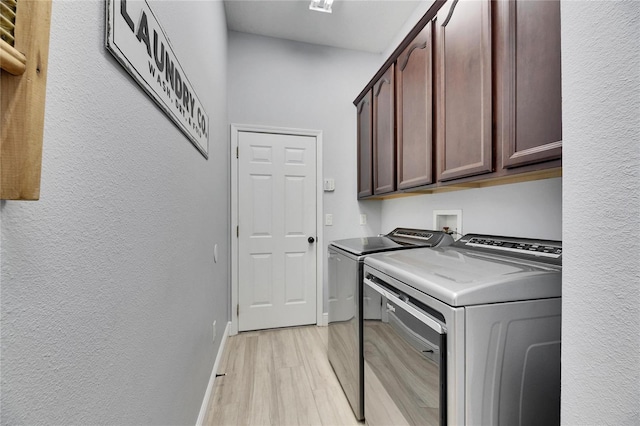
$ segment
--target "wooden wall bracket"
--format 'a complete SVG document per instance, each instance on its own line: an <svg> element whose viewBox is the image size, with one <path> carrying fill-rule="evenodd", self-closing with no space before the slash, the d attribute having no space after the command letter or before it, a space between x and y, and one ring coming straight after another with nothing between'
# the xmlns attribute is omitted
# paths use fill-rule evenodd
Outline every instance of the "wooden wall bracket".
<svg viewBox="0 0 640 426"><path fill-rule="evenodd" d="M40 185L45 102L51 14L51 0L18 0L15 19L14 46L4 43L0 47L0 130L0 199L17 200L38 200L40 196Z"/></svg>

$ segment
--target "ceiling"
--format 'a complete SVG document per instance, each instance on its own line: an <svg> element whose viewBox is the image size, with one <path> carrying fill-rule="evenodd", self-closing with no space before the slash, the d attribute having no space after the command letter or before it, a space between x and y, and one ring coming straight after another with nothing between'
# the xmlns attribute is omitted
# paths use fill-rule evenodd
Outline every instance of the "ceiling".
<svg viewBox="0 0 640 426"><path fill-rule="evenodd" d="M403 25L423 0L334 0L331 14L309 10L310 0L224 0L228 30L335 47L365 51L375 53L382 53L388 48Z"/></svg>

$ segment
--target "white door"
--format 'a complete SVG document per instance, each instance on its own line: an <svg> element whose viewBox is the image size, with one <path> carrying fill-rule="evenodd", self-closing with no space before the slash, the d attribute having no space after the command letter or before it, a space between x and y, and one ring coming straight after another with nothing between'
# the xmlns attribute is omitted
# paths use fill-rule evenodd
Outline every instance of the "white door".
<svg viewBox="0 0 640 426"><path fill-rule="evenodd" d="M238 135L239 156L238 161L238 221L239 225L238 248L238 331L283 327L316 323L316 139L312 136L304 136L240 131Z"/></svg>

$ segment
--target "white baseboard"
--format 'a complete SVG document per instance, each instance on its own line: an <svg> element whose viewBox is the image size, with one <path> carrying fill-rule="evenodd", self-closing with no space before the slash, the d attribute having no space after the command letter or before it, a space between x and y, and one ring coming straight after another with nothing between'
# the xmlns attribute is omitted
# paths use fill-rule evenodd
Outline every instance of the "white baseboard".
<svg viewBox="0 0 640 426"><path fill-rule="evenodd" d="M206 391L204 397L199 414L196 424L196 426L202 426L207 412L208 408L209 401L211 397L218 368L223 354L224 348L229 332L231 326L231 322L228 322L225 328L221 342L219 347Z"/></svg>
<svg viewBox="0 0 640 426"><path fill-rule="evenodd" d="M328 326L328 313L326 312L325 311L322 315L322 323L318 325L320 326Z"/></svg>

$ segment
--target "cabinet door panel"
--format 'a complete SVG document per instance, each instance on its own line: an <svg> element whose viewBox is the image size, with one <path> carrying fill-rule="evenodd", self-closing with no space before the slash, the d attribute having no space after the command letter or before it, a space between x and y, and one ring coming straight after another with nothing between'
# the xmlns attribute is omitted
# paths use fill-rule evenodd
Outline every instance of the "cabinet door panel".
<svg viewBox="0 0 640 426"><path fill-rule="evenodd" d="M455 0L443 7L437 16L436 23L437 40L436 44L437 54L438 126L437 132L438 146L438 181L444 181L491 172L493 164L492 159L492 117L491 6L489 0Z"/></svg>
<svg viewBox="0 0 640 426"><path fill-rule="evenodd" d="M395 171L395 121L394 98L394 66L392 65L374 86L373 91L373 103L374 125L373 143L374 149L374 194L381 194L395 191L395 184L396 180Z"/></svg>
<svg viewBox="0 0 640 426"><path fill-rule="evenodd" d="M360 102L357 107L357 120L358 138L357 142L358 150L358 198L373 195L373 180L372 167L373 163L372 152L373 145L372 136L372 93L370 90L365 97Z"/></svg>
<svg viewBox="0 0 640 426"><path fill-rule="evenodd" d="M432 183L433 179L433 139L432 116L433 91L432 86L432 25L430 21L426 26L401 54L397 59L396 82L397 153L398 189L404 189Z"/></svg>
<svg viewBox="0 0 640 426"><path fill-rule="evenodd" d="M521 0L513 0L499 2L498 24L502 40L501 65L504 78L500 93L502 109L501 114L501 124L502 164L507 168L561 158L562 149L561 74L560 29L560 2L556 0L539 1Z"/></svg>

